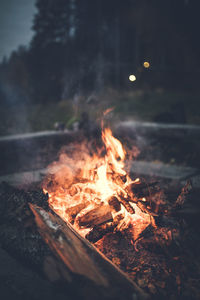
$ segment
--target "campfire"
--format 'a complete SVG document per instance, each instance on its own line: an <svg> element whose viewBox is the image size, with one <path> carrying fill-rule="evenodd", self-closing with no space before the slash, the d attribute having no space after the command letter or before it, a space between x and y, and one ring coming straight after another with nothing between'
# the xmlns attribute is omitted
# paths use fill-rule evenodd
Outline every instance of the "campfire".
<svg viewBox="0 0 200 300"><path fill-rule="evenodd" d="M125 161L127 153L119 140L115 138L109 128L102 129L102 138L103 146L99 148L84 144L75 147L71 156L62 154L59 161L53 164L49 169L50 176L45 180L44 187L44 192L49 194L49 206L65 221L69 221L81 235L94 243L101 238L107 233L121 231L128 229L132 232L131 239L133 243L145 229L149 225L156 226L153 217L154 213L150 211L149 203L142 193L144 186L139 178L131 178L128 171L125 170Z"/></svg>
<svg viewBox="0 0 200 300"><path fill-rule="evenodd" d="M20 260L24 260L44 275L52 282L66 282L72 287L73 293L79 299L91 299L91 294L94 299L147 299L147 295L160 299L178 299L182 297L187 300L188 295L192 295L191 299L198 299L199 291L197 278L200 271L198 259L194 262L193 258L195 254L198 237L198 232L190 230L180 212L191 191L190 181L182 188L170 186L167 181L156 178L140 178L132 172L131 165L133 158L132 149L113 136L111 129L102 127L101 138L87 139L83 137L82 142L68 144L67 148L62 150L58 159L48 167L48 174L42 183L42 191L37 187L34 191L15 188L5 184L0 186L1 204L1 223L0 240L2 247ZM190 270L192 264L196 264L192 274ZM80 277L83 283L77 288Z"/></svg>

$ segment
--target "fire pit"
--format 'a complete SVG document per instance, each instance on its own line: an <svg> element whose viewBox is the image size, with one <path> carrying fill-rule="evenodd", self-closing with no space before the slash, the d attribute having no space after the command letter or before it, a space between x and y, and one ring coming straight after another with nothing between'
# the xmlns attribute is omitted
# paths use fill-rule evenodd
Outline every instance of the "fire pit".
<svg viewBox="0 0 200 300"><path fill-rule="evenodd" d="M1 185L1 231L0 238L2 246L13 255L46 276L54 284L58 282L64 282L65 287L60 289L65 295L66 287L72 298L86 298L125 299L165 298L174 299L198 299L199 293L199 275L200 271L198 253L199 246L198 235L185 221L181 213L182 207L189 196L192 188L189 181L182 189L178 187L172 191L166 181L135 177L129 171L132 151L123 147L119 140L114 137L110 129L106 128L102 130L102 140L83 141L77 145L73 142L67 149L67 153L63 151L58 160L49 166L49 172L42 184L43 190L21 190L5 185ZM196 255L196 261L192 260Z"/></svg>
<svg viewBox="0 0 200 300"><path fill-rule="evenodd" d="M91 145L79 144L74 147L70 155L61 154L60 160L52 165L49 169L50 175L44 184L44 193L48 193L49 197L49 204L57 214L66 221L70 222L79 233L91 241L95 242L103 236L103 232L122 231L131 225L133 233L132 241L136 240L142 231L149 225L154 224L153 213L148 208L147 200L145 197L145 190L149 188L137 178L132 180L124 168L124 162L126 155L121 143L117 139L113 137L110 129L106 128L102 133L102 140L104 145L102 147Z"/></svg>

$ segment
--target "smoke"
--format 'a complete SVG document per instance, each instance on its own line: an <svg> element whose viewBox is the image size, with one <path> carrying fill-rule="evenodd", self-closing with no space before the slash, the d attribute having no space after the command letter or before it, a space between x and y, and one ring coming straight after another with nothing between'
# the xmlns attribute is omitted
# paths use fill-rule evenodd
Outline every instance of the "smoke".
<svg viewBox="0 0 200 300"><path fill-rule="evenodd" d="M1 117L0 130L0 134L15 134L21 132L30 132L31 128L30 123L28 119L28 106L29 100L23 92L22 90L17 87L6 82L2 82L4 83L1 83L1 96L0 94L1 108L0 113Z"/></svg>

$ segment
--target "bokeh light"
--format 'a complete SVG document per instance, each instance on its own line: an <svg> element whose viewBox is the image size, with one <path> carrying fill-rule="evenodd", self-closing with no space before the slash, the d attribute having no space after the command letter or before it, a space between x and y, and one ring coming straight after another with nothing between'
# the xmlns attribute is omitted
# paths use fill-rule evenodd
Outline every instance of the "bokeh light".
<svg viewBox="0 0 200 300"><path fill-rule="evenodd" d="M129 76L129 80L132 82L136 81L136 76L132 74Z"/></svg>
<svg viewBox="0 0 200 300"><path fill-rule="evenodd" d="M143 65L145 68L149 68L150 67L150 63L147 61L146 60L143 64Z"/></svg>

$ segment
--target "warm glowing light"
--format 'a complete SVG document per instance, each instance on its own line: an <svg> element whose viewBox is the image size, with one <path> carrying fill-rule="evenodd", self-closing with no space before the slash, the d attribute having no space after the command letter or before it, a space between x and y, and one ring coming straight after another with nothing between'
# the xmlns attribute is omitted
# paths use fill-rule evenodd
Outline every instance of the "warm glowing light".
<svg viewBox="0 0 200 300"><path fill-rule="evenodd" d="M149 68L150 67L150 63L147 61L146 60L143 64L143 65L145 68Z"/></svg>
<svg viewBox="0 0 200 300"><path fill-rule="evenodd" d="M49 171L53 177L53 181L44 183L44 192L49 194L49 204L53 210L65 220L73 224L74 228L84 237L90 230L89 226L84 227L80 221L83 215L99 207L110 215L112 220L117 216L121 217L117 226L117 230L122 230L130 225L134 228L133 239L135 240L142 231L153 221L149 214L143 212L134 202L130 202L128 210L120 199L126 200L129 197L135 198L133 191L128 187L140 184L140 178L132 180L125 169L125 159L127 154L121 142L112 135L112 131L108 128L102 129L102 140L104 144L103 149L98 149L94 152L89 148L87 144L78 144L73 150L71 155L61 154L59 161L50 166ZM120 210L115 210L109 202L113 199L119 202ZM145 202L147 198L143 198L139 200Z"/></svg>
<svg viewBox="0 0 200 300"><path fill-rule="evenodd" d="M129 76L129 80L132 82L136 81L136 76L132 74Z"/></svg>

